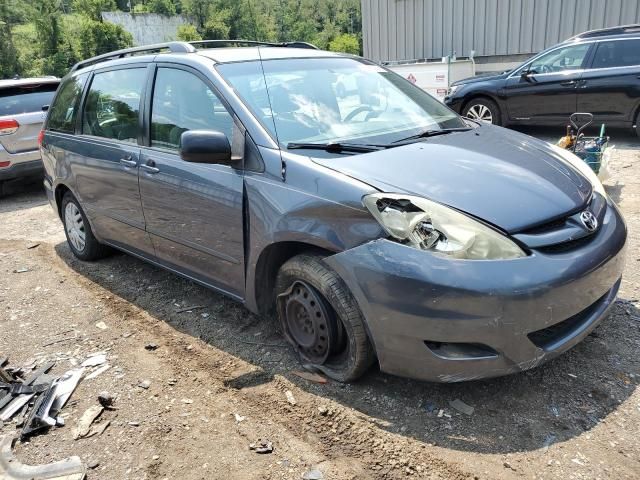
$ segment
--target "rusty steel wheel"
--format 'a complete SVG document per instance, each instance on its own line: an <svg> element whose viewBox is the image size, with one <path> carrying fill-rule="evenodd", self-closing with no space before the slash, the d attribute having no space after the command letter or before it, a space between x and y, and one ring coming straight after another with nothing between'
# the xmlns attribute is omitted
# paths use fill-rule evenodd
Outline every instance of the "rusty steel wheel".
<svg viewBox="0 0 640 480"><path fill-rule="evenodd" d="M312 363L323 364L340 343L340 326L335 317L319 294L311 286L301 281L296 281L281 299L284 305L284 312L287 331L295 342L302 356Z"/></svg>
<svg viewBox="0 0 640 480"><path fill-rule="evenodd" d="M308 364L336 380L343 382L349 382L357 379L371 366L375 359L375 354L368 338L362 314L351 293L339 276L323 262L321 256L313 254L300 254L290 259L281 267L276 281L275 296L277 312L286 338L295 348L303 363Z"/></svg>

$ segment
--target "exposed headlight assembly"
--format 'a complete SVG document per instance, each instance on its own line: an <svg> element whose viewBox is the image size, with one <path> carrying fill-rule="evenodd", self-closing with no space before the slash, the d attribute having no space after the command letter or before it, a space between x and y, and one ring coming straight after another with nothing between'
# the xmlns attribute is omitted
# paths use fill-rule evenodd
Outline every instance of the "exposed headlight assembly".
<svg viewBox="0 0 640 480"><path fill-rule="evenodd" d="M462 213L438 203L419 197L401 194L375 193L363 197L363 203L390 236L404 244L420 249L456 258L485 260L521 258L526 255L516 244L499 232Z"/></svg>
<svg viewBox="0 0 640 480"><path fill-rule="evenodd" d="M459 85L452 85L454 86L450 86L448 89L447 95L450 96L454 94L459 87Z"/></svg>

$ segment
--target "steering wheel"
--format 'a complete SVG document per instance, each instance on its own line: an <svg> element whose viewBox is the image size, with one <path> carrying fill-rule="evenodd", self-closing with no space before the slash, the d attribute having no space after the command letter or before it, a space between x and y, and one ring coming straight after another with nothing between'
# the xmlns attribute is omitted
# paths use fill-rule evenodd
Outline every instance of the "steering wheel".
<svg viewBox="0 0 640 480"><path fill-rule="evenodd" d="M549 73L553 73L554 69L553 71L552 67L546 64L541 64L539 68L540 68L540 72L538 72L542 74Z"/></svg>
<svg viewBox="0 0 640 480"><path fill-rule="evenodd" d="M355 117L361 113L366 112L374 113L374 109L370 106L366 105L363 105L356 108L348 114L346 116L343 121L346 122L350 122ZM366 119L364 120L368 119L368 114Z"/></svg>

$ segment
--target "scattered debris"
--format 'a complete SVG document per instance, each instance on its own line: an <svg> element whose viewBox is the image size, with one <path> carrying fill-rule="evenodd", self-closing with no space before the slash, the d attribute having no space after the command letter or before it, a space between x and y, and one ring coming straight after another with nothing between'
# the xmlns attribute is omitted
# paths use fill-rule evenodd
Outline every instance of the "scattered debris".
<svg viewBox="0 0 640 480"><path fill-rule="evenodd" d="M140 388L145 389L145 390L149 388L151 384L152 383L148 380L142 380L144 381L140 381L137 386Z"/></svg>
<svg viewBox="0 0 640 480"><path fill-rule="evenodd" d="M259 439L256 443L252 443L249 445L249 449L259 454L268 454L273 452L273 443L267 440L263 440Z"/></svg>
<svg viewBox="0 0 640 480"><path fill-rule="evenodd" d="M182 403L187 404L193 404L193 400L188 398L183 398L181 401Z"/></svg>
<svg viewBox="0 0 640 480"><path fill-rule="evenodd" d="M309 381L321 384L327 384L327 379L323 376L315 373L303 371L291 371L292 374Z"/></svg>
<svg viewBox="0 0 640 480"><path fill-rule="evenodd" d="M76 440L84 437L88 435L90 431L91 426L96 419L103 413L104 407L100 405L93 405L86 410L80 419L76 428L73 434L73 438Z"/></svg>
<svg viewBox="0 0 640 480"><path fill-rule="evenodd" d="M88 437L90 437L96 435L100 435L109 427L111 422L107 420L108 421L104 421L98 425L94 425L91 430L87 436Z"/></svg>
<svg viewBox="0 0 640 480"><path fill-rule="evenodd" d="M285 390L285 395L288 402L289 403L292 405L296 405L297 403L297 402L291 390L287 390L286 392Z"/></svg>
<svg viewBox="0 0 640 480"><path fill-rule="evenodd" d="M317 469L313 469L308 471L303 474L302 479L305 480L322 480L325 478L324 477L321 471Z"/></svg>
<svg viewBox="0 0 640 480"><path fill-rule="evenodd" d="M106 330L108 327L104 321L100 321L95 324L95 326L98 328L102 330Z"/></svg>
<svg viewBox="0 0 640 480"><path fill-rule="evenodd" d="M247 419L245 418L247 417L242 416L237 413L235 413L234 416L237 423L239 423Z"/></svg>
<svg viewBox="0 0 640 480"><path fill-rule="evenodd" d="M176 313L179 313L190 312L194 310L199 309L206 308L205 306L201 305L193 305L195 306L186 307L176 310Z"/></svg>
<svg viewBox="0 0 640 480"><path fill-rule="evenodd" d="M100 365L106 363L106 354L102 353L97 353L87 358L81 365L83 367L92 367Z"/></svg>
<svg viewBox="0 0 640 480"><path fill-rule="evenodd" d="M129 420L128 425L133 427L137 427L141 424L137 421L130 421Z"/></svg>
<svg viewBox="0 0 640 480"><path fill-rule="evenodd" d="M15 273L25 273L30 271L31 270L25 267L21 267L23 268L16 269L12 272Z"/></svg>
<svg viewBox="0 0 640 480"><path fill-rule="evenodd" d="M567 373L568 376L574 379L577 379L578 378L577 375L571 373Z"/></svg>
<svg viewBox="0 0 640 480"><path fill-rule="evenodd" d="M154 351L158 349L158 345L154 343L147 343L144 348L149 351Z"/></svg>
<svg viewBox="0 0 640 480"><path fill-rule="evenodd" d="M30 413L25 423L20 437L23 441L31 434L45 428L64 425L64 421L57 416L65 405L78 385L84 372L84 368L75 368L77 369L67 371L60 377L55 379L50 383L49 388L40 395L34 403Z"/></svg>
<svg viewBox="0 0 640 480"><path fill-rule="evenodd" d="M87 463L87 468L92 469L92 470L97 468L100 464L98 460L93 459Z"/></svg>
<svg viewBox="0 0 640 480"><path fill-rule="evenodd" d="M114 398L113 397L110 393L106 391L103 391L98 394L98 400L100 404L101 405L105 408L109 408L113 406L114 402Z"/></svg>
<svg viewBox="0 0 640 480"><path fill-rule="evenodd" d="M318 407L318 412L321 414L319 415L325 416L329 413L329 409L325 406L321 406L323 405L319 406Z"/></svg>
<svg viewBox="0 0 640 480"><path fill-rule="evenodd" d="M437 409L436 405L432 402L431 401L427 401L424 405L425 410L429 413L432 413L437 410Z"/></svg>
<svg viewBox="0 0 640 480"><path fill-rule="evenodd" d="M456 399L452 401L449 401L449 405L457 411L466 415L473 415L475 408L467 404L459 399Z"/></svg>
<svg viewBox="0 0 640 480"><path fill-rule="evenodd" d="M107 370L111 368L109 364L106 364L97 369L90 374L85 377L86 381L94 378L105 372Z"/></svg>
<svg viewBox="0 0 640 480"><path fill-rule="evenodd" d="M44 465L38 465L34 466L21 464L14 456L12 450L17 438L5 437L0 437L0 478L5 479L27 479L50 480L58 479L71 480L83 480L86 476L86 467L77 456L70 457L60 461Z"/></svg>
<svg viewBox="0 0 640 480"><path fill-rule="evenodd" d="M26 245L26 249L32 249L36 248L41 244L39 243L31 242Z"/></svg>

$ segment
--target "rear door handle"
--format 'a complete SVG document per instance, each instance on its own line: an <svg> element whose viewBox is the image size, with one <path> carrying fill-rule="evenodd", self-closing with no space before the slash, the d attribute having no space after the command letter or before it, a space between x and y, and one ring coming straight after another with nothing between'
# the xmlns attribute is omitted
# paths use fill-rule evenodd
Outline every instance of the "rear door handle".
<svg viewBox="0 0 640 480"><path fill-rule="evenodd" d="M146 164L141 164L140 167L141 169L150 174L154 174L159 172L160 170L154 165L156 165L155 161L151 160L147 160Z"/></svg>
<svg viewBox="0 0 640 480"><path fill-rule="evenodd" d="M560 83L563 86L573 86L577 83L576 82L575 80L570 80L568 81L564 81Z"/></svg>
<svg viewBox="0 0 640 480"><path fill-rule="evenodd" d="M129 155L126 156L122 158L121 158L119 162L123 165L127 167L136 167L137 165L137 161L132 159L133 158Z"/></svg>

